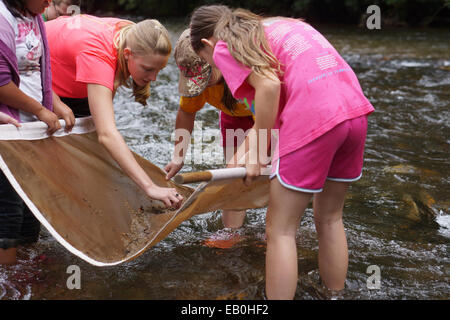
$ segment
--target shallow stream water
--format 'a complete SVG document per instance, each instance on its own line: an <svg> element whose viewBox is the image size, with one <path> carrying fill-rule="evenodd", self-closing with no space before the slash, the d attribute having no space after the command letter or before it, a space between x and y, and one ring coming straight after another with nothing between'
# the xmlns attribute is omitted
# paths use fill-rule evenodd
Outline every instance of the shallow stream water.
<svg viewBox="0 0 450 320"><path fill-rule="evenodd" d="M364 91L376 110L370 117L363 178L351 186L344 210L344 219L349 249L349 266L346 289L337 295L329 292L320 285L317 261L318 248L311 207L304 215L298 231L299 277L296 299L448 299L450 295L450 271L449 254L450 232L450 175L450 54L449 30L417 29L369 31L352 27L329 27L317 27L338 50L357 73ZM39 243L30 247L19 249L19 265L0 268L0 299L262 299L265 267L265 209L249 210L244 228L240 232L241 241L227 249L213 248L204 244L207 239L217 235L223 229L219 211L201 215L184 222L164 240L135 260L115 267L101 268L91 266L68 252L43 229ZM121 90L114 100L117 124L131 149L163 168L171 158L173 143L171 138L178 106L177 82L178 72L172 57L153 85L149 106L143 107L130 100L128 91ZM209 105L196 115L207 141L218 134L218 112ZM184 171L220 167L221 147L203 156L206 164L186 164ZM66 271L69 265L78 265L81 271L81 289L69 290L66 285L69 275ZM167 25L174 43L183 29L183 25L169 20ZM377 266L380 271L379 289L369 289L373 284L369 266Z"/></svg>

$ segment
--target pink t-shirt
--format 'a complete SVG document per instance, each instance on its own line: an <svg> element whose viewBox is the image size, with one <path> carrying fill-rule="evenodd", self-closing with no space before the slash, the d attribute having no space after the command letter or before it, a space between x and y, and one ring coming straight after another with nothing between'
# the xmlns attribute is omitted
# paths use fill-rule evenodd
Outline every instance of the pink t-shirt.
<svg viewBox="0 0 450 320"><path fill-rule="evenodd" d="M103 85L112 90L114 89L114 81L117 64L117 51L114 46L114 37L120 26L131 22L115 18L101 18L84 14L71 17L62 17L45 23L50 50L51 58L53 90L60 96L70 98L87 98L87 83Z"/></svg>
<svg viewBox="0 0 450 320"><path fill-rule="evenodd" d="M279 108L275 128L279 128L279 136L277 152L273 155L272 164L280 157L290 153L307 144L328 131L343 121L370 113L375 110L363 93L358 80L354 72L333 47L321 34L308 24L299 20L284 18L277 18L273 20L267 20L263 24L266 36L272 51L282 65L283 74L280 78L281 82L281 92ZM246 81L252 70L236 61L229 52L227 44L223 41L218 41L215 47L213 57L215 64L221 71L231 91L236 99L242 100L254 109L255 90ZM258 112L257 105L254 111Z"/></svg>

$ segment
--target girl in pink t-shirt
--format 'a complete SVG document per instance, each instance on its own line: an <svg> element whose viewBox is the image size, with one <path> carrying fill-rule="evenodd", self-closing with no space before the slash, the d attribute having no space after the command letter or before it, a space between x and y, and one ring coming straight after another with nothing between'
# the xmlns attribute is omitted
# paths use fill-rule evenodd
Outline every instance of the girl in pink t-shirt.
<svg viewBox="0 0 450 320"><path fill-rule="evenodd" d="M271 136L266 130L279 129L279 137L272 159L272 169L269 206L266 218L267 253L266 260L266 292L269 299L293 299L296 290L298 274L295 235L303 213L314 195L314 215L319 244L319 269L322 280L327 287L333 290L340 290L344 288L348 264L348 251L342 219L342 213L346 192L350 182L358 180L361 176L365 138L367 129L367 115L375 110L364 95L354 72L327 40L311 26L299 20L281 17L264 19L244 9L232 10L225 6L202 6L193 13L190 26L192 48L208 63L220 69L234 97L243 101L255 110L255 124L247 138L248 143L243 143L232 161L237 161L237 155L247 153L245 164L247 171L246 183L250 183L253 178L260 174L261 163Z"/></svg>
<svg viewBox="0 0 450 320"><path fill-rule="evenodd" d="M183 198L174 188L165 188L157 186L138 163L115 125L113 99L119 85L132 88L135 100L145 106L150 95L150 83L155 80L160 70L166 66L171 52L170 36L165 28L156 20L145 20L136 24L130 21L114 18L101 18L89 15L78 15L73 17L61 17L46 23L46 27L50 46L53 81L53 87L58 96L74 110L75 115L80 116L91 115L98 134L98 139L126 174L151 198L161 200L168 206L179 206Z"/></svg>

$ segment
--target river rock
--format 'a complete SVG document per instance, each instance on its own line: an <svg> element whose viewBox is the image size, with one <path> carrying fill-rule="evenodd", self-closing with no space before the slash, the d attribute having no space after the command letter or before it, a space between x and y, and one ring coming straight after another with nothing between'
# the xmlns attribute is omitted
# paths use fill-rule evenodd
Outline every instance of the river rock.
<svg viewBox="0 0 450 320"><path fill-rule="evenodd" d="M436 203L433 197L423 190L421 190L417 196L409 194L404 194L402 198L405 203L410 207L408 213L406 217L411 220L417 222L421 222L429 224L435 227L439 226L436 221L436 217L437 213L433 207Z"/></svg>

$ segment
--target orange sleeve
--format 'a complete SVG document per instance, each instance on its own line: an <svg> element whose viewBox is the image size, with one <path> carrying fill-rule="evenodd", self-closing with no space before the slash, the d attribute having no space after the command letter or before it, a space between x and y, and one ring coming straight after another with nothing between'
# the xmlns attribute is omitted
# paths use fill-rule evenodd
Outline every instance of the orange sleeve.
<svg viewBox="0 0 450 320"><path fill-rule="evenodd" d="M183 97L183 95L180 99L180 108L184 111L190 113L195 113L204 107L204 106L206 102L206 98L204 94L203 93L195 97Z"/></svg>
<svg viewBox="0 0 450 320"><path fill-rule="evenodd" d="M235 109L232 112L226 108L222 101L222 99L224 92L224 88L223 83L215 86L210 87L205 90L205 95L207 98L207 102L225 113L231 116L235 116L239 117L248 116L252 115L252 113L244 104L240 103L236 103Z"/></svg>

